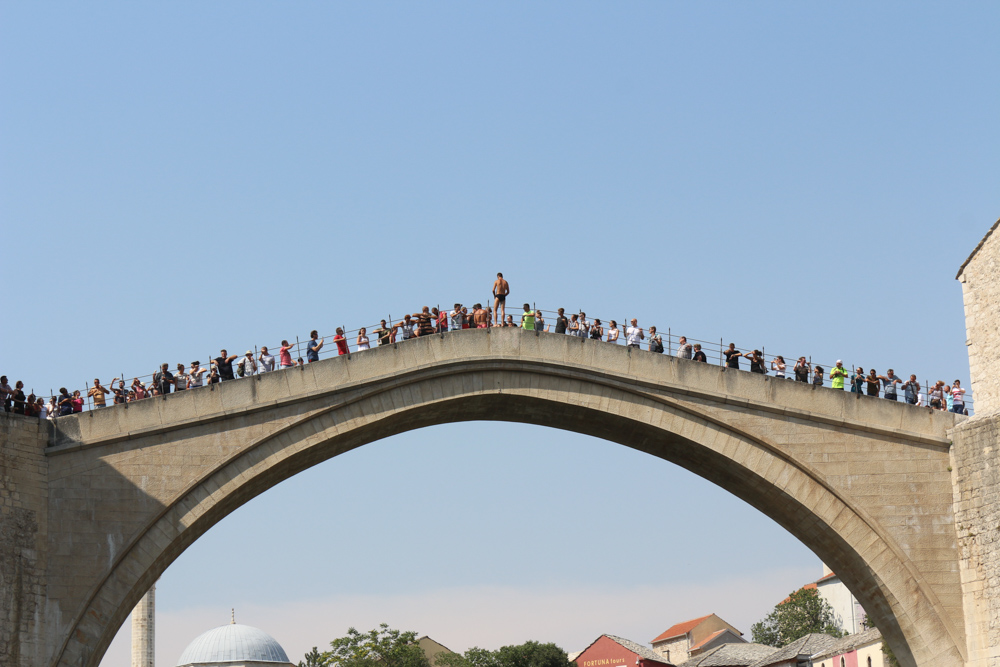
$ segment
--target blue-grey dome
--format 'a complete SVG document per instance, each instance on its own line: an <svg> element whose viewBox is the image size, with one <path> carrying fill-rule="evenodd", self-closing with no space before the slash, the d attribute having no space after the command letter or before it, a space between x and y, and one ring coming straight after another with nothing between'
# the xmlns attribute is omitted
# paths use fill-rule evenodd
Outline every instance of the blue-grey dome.
<svg viewBox="0 0 1000 667"><path fill-rule="evenodd" d="M208 631L198 637L189 644L180 657L177 667L207 663L234 662L254 662L289 663L286 653L276 640L261 630L249 626L232 623Z"/></svg>

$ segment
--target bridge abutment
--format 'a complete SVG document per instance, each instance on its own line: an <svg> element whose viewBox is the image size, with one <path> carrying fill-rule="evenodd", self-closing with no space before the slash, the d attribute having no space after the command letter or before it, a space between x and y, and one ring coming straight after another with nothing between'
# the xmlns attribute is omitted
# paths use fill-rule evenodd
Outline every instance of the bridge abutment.
<svg viewBox="0 0 1000 667"><path fill-rule="evenodd" d="M43 619L47 618L46 597L46 576L48 541L48 461L44 452L48 439L48 424L35 419L0 413L0 664L25 667L44 664L52 642L52 633L46 632Z"/></svg>
<svg viewBox="0 0 1000 667"><path fill-rule="evenodd" d="M967 667L1000 667L1000 455L1000 414L970 420L958 425L952 432L953 440L952 453L955 518L959 549L959 560L968 651Z"/></svg>

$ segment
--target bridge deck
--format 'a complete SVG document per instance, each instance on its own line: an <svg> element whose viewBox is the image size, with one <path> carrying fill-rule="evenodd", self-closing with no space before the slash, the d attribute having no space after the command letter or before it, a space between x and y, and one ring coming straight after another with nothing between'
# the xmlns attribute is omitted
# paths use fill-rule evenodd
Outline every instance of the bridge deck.
<svg viewBox="0 0 1000 667"><path fill-rule="evenodd" d="M592 380L596 374L612 385L624 383L653 393L682 396L856 430L947 448L951 444L947 431L967 417L843 391L795 382L576 337L515 329L487 329L450 332L398 343L265 374L65 417L51 422L49 455L126 440L295 402L326 397L334 404L340 396L383 386L387 377L442 374L486 368L520 370L563 375L584 372ZM489 387L481 391L498 391L503 387Z"/></svg>

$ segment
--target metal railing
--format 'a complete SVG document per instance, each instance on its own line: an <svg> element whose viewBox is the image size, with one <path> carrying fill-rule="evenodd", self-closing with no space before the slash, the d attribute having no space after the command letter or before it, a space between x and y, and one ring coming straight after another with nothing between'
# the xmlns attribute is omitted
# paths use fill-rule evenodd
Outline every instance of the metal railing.
<svg viewBox="0 0 1000 667"><path fill-rule="evenodd" d="M381 323L348 330L344 324L339 327L343 332L342 346L337 345L336 335L324 335L317 338L324 343L316 356L320 359L346 354L352 354L379 346L379 337L376 333L381 327ZM736 348L742 354L738 360L739 370L748 371L751 360L742 355L754 349L758 349L763 362L763 374L774 376L778 357L782 357L786 364L784 375L786 379L795 380L794 366L801 355L793 357L769 353L763 345L758 348ZM726 339L710 340L686 337L686 343L692 346L700 345L708 363L726 366L725 352L729 349ZM611 319L588 317L586 337L592 339L590 327L600 320L601 339L604 344L625 345L628 320L618 323L618 335L616 340L608 341ZM122 381L126 382L125 389L128 393L134 387L141 385L145 394L142 400L155 396L153 385L157 370L150 373L134 376L131 384L127 383L125 374L121 373L109 384L103 385L108 389ZM828 387L830 383L829 372L836 365L815 362L807 355L808 383ZM385 321L390 330L388 337L390 344L407 340L408 331L399 326L406 320L404 316L394 317L387 311ZM246 357L245 353L237 356L231 363L234 368L234 380L263 372L260 367L261 347L254 346L252 353L253 363L241 377L237 371L239 365ZM672 328L668 326L665 332L657 326L657 333L662 341L664 355L677 356L681 335L673 333ZM309 342L296 337L294 343L289 339L292 367L301 363L307 363ZM557 324L558 311L539 309L532 303L532 313L540 312L544 321L542 331L555 335ZM92 386L88 381L85 389L79 390L84 402L79 411L95 409L94 402L88 392ZM844 363L843 368L848 374L844 381L844 390L850 390L853 383L855 366ZM208 362L199 366L207 371L203 377L203 385L209 385L215 357L208 357ZM264 345L274 358L274 371L281 370L279 355L275 353L283 346L279 345ZM922 388L923 406L929 406L932 387L926 380ZM973 401L971 392L967 390L964 404L967 414L973 414ZM650 342L649 327L642 327L645 336L640 346L648 350ZM435 315L432 323L433 333L443 333L440 324L440 315ZM368 338L368 349L359 344L358 336L364 329ZM445 324L447 332L452 330L451 311L445 310ZM413 338L418 338L419 323L418 319L411 319ZM49 401L58 397L51 389L48 396L31 393ZM520 319L523 312L510 313L516 325L520 325ZM111 406L114 402L114 393L105 395L105 403ZM471 321L473 315L470 311L466 316L469 328L473 328ZM817 367L824 369L818 381L814 371ZM897 395L904 393L901 384L897 390ZM440 312L439 304L431 310ZM897 376L903 383L909 379ZM68 390L71 397L76 390ZM566 314L569 321L573 314ZM884 386L879 395L884 395ZM491 325L494 317L490 314ZM185 364L185 373L189 370Z"/></svg>

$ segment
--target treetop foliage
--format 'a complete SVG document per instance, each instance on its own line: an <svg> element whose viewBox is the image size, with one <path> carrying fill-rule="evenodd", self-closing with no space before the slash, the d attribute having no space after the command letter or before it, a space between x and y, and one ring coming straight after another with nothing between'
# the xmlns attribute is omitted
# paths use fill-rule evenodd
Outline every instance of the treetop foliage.
<svg viewBox="0 0 1000 667"><path fill-rule="evenodd" d="M346 636L331 641L331 650L319 653L316 647L299 662L300 667L432 667L420 646L416 644L416 633L412 631L403 632L389 628L387 624L383 623L377 628L363 634L352 627L348 629Z"/></svg>
<svg viewBox="0 0 1000 667"><path fill-rule="evenodd" d="M529 641L517 646L505 646L495 651L474 647L462 654L453 653L437 655L437 667L570 667L571 664L565 651L553 643L540 643L536 641Z"/></svg>
<svg viewBox="0 0 1000 667"><path fill-rule="evenodd" d="M376 629L362 633L352 627L348 629L346 636L333 640L329 651L321 652L315 647L298 663L298 667L432 667L418 643L416 632L390 629L384 622ZM529 641L517 646L505 646L495 651L474 647L462 654L442 652L436 656L434 667L575 667L568 659L567 653L554 644Z"/></svg>
<svg viewBox="0 0 1000 667"><path fill-rule="evenodd" d="M781 648L810 633L824 633L838 638L846 635L840 628L839 621L834 611L815 589L803 589L790 593L789 599L778 604L770 614L761 621L752 625L751 630L753 642Z"/></svg>

